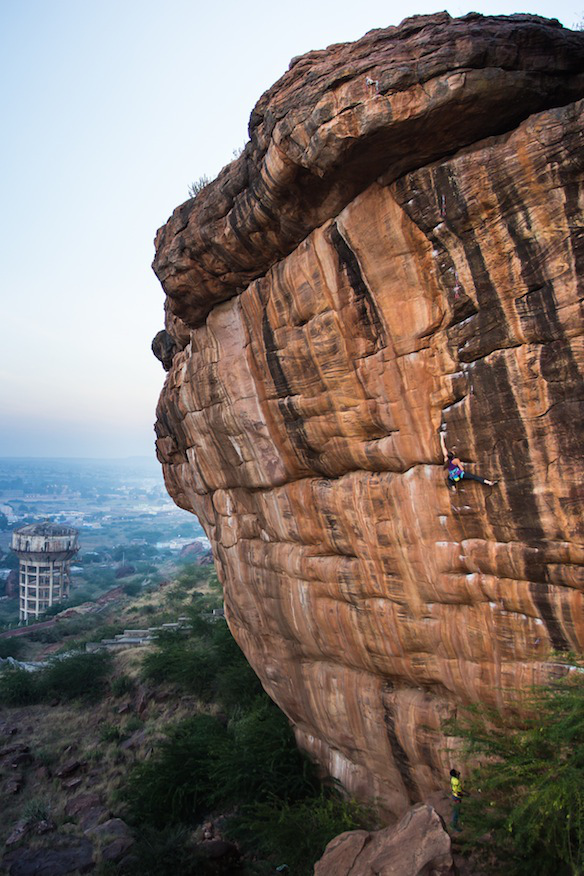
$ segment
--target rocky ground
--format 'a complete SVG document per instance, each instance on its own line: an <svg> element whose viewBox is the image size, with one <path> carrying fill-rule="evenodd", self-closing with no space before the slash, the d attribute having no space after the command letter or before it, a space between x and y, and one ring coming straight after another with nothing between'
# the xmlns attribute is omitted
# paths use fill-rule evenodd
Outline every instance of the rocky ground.
<svg viewBox="0 0 584 876"><path fill-rule="evenodd" d="M11 874L17 862L19 874L36 873L37 857L51 851L54 872L68 872L64 862L76 860L82 873L89 862L120 862L133 844L132 833L123 820L124 807L118 795L129 767L137 760L148 756L161 736L159 728L163 723L186 716L196 705L186 699L173 703L168 692L150 690L139 683L131 696L108 697L96 705L41 705L2 710L0 728L0 807L5 815L0 826L0 841L7 849L2 864ZM138 656L135 652L116 655L116 672L135 673Z"/></svg>
<svg viewBox="0 0 584 876"><path fill-rule="evenodd" d="M26 876L42 872L45 876L93 870L105 874L113 873L130 863L135 838L125 819L125 806L120 794L130 767L150 754L163 736L162 727L191 715L200 707L195 698L178 694L170 686L148 686L139 679L144 648L115 652L110 686L119 694L110 693L97 703L52 703L10 708L0 706L0 860L0 871L14 876ZM145 606L158 610L181 605L181 589L171 585L162 591L147 595L118 609L121 620L152 619L152 613L144 614ZM39 653L37 642L34 646L39 658L55 650L59 643L49 643ZM116 687L115 679L124 681Z"/></svg>

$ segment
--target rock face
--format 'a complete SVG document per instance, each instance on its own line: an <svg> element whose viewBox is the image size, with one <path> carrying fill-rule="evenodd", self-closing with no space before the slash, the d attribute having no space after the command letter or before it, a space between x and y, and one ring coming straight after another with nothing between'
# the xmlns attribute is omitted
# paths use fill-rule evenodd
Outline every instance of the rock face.
<svg viewBox="0 0 584 876"><path fill-rule="evenodd" d="M449 876L456 873L451 852L451 840L440 817L432 807L425 805L418 805L407 811L397 825L371 833L364 830L349 831L338 836L329 843L322 858L315 865L314 876L399 876Z"/></svg>
<svg viewBox="0 0 584 876"><path fill-rule="evenodd" d="M440 724L459 704L480 701L504 705L525 688L563 670L553 653L584 647L582 503L582 342L584 113L584 35L532 16L451 19L446 13L423 17L293 61L289 72L262 97L251 115L250 140L242 156L196 197L179 207L158 234L155 269L167 294L165 365L170 368L158 407L157 446L169 492L180 506L197 513L214 548L231 629L269 693L293 721L298 741L350 790L398 814L446 782L451 763ZM447 490L438 430L471 470L501 482L493 489L472 482Z"/></svg>
<svg viewBox="0 0 584 876"><path fill-rule="evenodd" d="M86 873L92 871L95 867L93 860L93 847L87 839L55 834L51 839L51 848L21 847L9 852L2 860L2 867L9 876L54 876L66 876L70 874Z"/></svg>

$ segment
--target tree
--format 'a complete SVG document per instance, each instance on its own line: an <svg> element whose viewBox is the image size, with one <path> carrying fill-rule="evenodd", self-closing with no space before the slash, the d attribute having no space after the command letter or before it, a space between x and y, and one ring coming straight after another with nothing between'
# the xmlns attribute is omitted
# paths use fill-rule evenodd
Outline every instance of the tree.
<svg viewBox="0 0 584 876"><path fill-rule="evenodd" d="M1 563L4 568L13 569L13 570L18 569L19 565L19 560L17 554L11 551L6 552L8 553L3 554L1 559Z"/></svg>
<svg viewBox="0 0 584 876"><path fill-rule="evenodd" d="M469 709L450 730L465 740L466 750L480 764L471 775L471 795L464 805L464 837L467 848L481 848L486 859L494 857L500 869L494 871L519 876L580 876L584 871L584 673L579 669L549 687L535 690L517 712L504 714L483 708Z"/></svg>

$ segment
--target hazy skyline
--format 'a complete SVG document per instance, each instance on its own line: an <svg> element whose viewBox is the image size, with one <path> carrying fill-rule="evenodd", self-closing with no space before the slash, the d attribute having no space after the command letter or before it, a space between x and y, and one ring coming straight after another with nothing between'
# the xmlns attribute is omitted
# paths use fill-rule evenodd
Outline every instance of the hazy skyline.
<svg viewBox="0 0 584 876"><path fill-rule="evenodd" d="M526 8L513 2L442 3L408 0L404 3L297 2L284 9L262 0L243 5L233 2L205 6L184 0L170 0L163 6L150 0L134 0L75 3L71 0L11 3L0 0L4 135L0 147L4 172L1 226L3 246L0 456L81 457L153 455L155 408L165 373L150 351L151 339L163 325L163 292L151 269L154 233L188 194L188 185L203 175L214 177L246 140L249 114L262 93L285 72L291 57L338 42L357 39L370 29L399 23L405 16L447 10L455 16L474 10L490 15L526 11L557 18L570 28L583 19L582 3L539 1Z"/></svg>

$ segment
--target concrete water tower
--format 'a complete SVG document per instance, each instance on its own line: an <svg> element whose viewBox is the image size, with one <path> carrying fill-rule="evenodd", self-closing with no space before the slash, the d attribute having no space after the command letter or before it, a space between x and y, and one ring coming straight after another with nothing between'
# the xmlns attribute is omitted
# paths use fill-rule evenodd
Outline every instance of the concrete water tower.
<svg viewBox="0 0 584 876"><path fill-rule="evenodd" d="M70 576L70 561L79 549L78 544L78 533L74 528L50 523L43 523L24 526L13 532L11 548L19 557L20 620L26 620L30 617L37 617L53 604L67 598L69 594Z"/></svg>

